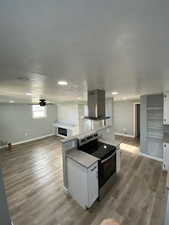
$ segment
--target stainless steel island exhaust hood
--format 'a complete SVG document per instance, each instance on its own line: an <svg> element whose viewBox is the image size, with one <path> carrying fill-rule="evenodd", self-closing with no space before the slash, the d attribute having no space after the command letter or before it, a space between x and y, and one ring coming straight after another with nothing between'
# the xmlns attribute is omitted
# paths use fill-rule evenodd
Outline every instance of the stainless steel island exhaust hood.
<svg viewBox="0 0 169 225"><path fill-rule="evenodd" d="M88 116L84 118L86 119L95 120L103 120L111 118L107 116L105 116L105 90L95 89L97 90L94 90L88 91Z"/></svg>

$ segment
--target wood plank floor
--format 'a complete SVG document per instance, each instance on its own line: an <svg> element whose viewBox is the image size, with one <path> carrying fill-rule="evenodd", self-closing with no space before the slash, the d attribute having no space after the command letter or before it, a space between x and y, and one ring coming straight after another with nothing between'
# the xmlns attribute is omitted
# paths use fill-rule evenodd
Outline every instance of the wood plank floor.
<svg viewBox="0 0 169 225"><path fill-rule="evenodd" d="M5 151L0 153L0 162L3 169L4 178L7 196L11 217L15 225L99 225L103 218L113 218L118 221L120 225L163 225L164 219L166 200L165 188L166 174L161 171L161 163L153 160L142 157L137 154L130 153L126 151L122 151L122 167L119 176L115 178L114 184L102 201L98 202L88 211L83 210L74 200L64 194L63 188L62 165L61 146L59 141L56 137L52 137L43 140L16 146L11 152ZM132 149L132 142L129 143Z"/></svg>

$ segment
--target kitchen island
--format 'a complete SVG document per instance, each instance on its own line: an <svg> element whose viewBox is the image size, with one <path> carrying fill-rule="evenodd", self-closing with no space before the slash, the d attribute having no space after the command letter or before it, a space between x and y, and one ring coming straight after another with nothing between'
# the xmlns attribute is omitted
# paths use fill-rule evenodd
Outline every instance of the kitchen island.
<svg viewBox="0 0 169 225"><path fill-rule="evenodd" d="M107 126L84 134L82 134L68 138L62 141L63 166L64 186L65 192L70 195L84 208L89 208L93 204L96 199L100 197L101 190L103 189L103 185L109 180L113 181L113 175L117 174L120 170L120 153L119 142L115 141L114 134L111 126ZM87 146L88 150L84 150ZM88 184L91 183L91 185Z"/></svg>
<svg viewBox="0 0 169 225"><path fill-rule="evenodd" d="M169 172L167 172L167 183L166 181L167 195L166 193L167 197L167 203L166 210L165 221L165 225L169 225Z"/></svg>

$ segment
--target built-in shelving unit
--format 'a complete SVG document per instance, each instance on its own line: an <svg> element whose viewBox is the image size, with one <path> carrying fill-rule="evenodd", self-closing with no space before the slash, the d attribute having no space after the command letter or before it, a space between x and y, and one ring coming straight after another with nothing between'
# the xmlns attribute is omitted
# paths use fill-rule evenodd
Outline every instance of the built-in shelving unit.
<svg viewBox="0 0 169 225"><path fill-rule="evenodd" d="M160 154L158 156L159 150L160 149L162 149L163 131L163 103L162 99L163 101L162 95L160 99L158 97L157 99L153 98L155 96L148 96L147 99L147 144L148 152L154 151L155 155L156 156L161 157Z"/></svg>
<svg viewBox="0 0 169 225"><path fill-rule="evenodd" d="M141 132L141 151L146 154L150 155L153 157L162 158L163 138L163 96L164 95L161 94L157 95L151 95L143 96L143 98L141 101L141 108L142 112L141 119L142 117L141 124L142 129Z"/></svg>
<svg viewBox="0 0 169 225"><path fill-rule="evenodd" d="M160 107L148 107L147 110L148 108L147 117L147 137L150 138L163 139L163 124L162 126L163 120L163 109Z"/></svg>

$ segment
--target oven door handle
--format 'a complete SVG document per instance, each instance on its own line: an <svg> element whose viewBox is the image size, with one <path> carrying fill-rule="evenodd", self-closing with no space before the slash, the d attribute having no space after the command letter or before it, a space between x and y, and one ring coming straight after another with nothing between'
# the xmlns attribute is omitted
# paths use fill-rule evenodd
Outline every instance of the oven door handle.
<svg viewBox="0 0 169 225"><path fill-rule="evenodd" d="M116 153L116 150L114 153L107 158L100 162L103 164L104 163L113 157Z"/></svg>

